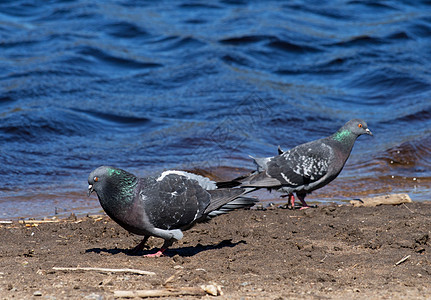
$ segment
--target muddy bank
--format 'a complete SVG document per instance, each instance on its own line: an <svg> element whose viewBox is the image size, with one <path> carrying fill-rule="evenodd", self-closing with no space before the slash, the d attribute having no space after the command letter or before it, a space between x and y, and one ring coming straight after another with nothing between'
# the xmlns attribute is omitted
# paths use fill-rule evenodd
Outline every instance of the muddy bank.
<svg viewBox="0 0 431 300"><path fill-rule="evenodd" d="M163 243L159 238L149 238L149 249L139 255L132 255L127 251L140 241L140 237L128 233L105 216L79 219L60 220L54 223L22 224L16 222L0 225L0 294L2 299L113 299L114 290L160 289L165 286L178 287L197 287L203 284L214 283L221 286L226 299L303 299L385 298L390 297L427 298L431 293L431 207L430 203L411 203L394 206L363 207L339 206L327 206L301 211L294 211L281 209L238 211L217 218L206 224L200 224L185 233L183 240L177 243L162 258L142 258L142 254L153 251ZM55 271L52 267L76 267L131 268L154 272L154 276L125 273L108 273L93 271ZM408 257L404 262L394 265L404 257ZM200 297L184 296L183 298L195 299Z"/></svg>

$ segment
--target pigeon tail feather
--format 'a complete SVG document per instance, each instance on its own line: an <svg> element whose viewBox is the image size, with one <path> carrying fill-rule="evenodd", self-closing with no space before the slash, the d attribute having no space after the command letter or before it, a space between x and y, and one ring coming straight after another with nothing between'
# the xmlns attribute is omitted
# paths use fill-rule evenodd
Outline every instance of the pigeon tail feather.
<svg viewBox="0 0 431 300"><path fill-rule="evenodd" d="M216 182L216 184L218 189L227 189L237 187L243 184L243 181L256 173L257 172L253 171L247 174L243 175L242 175L229 181L224 181Z"/></svg>
<svg viewBox="0 0 431 300"><path fill-rule="evenodd" d="M219 215L225 214L231 211L238 209L245 208L249 208L253 206L254 204L258 202L258 199L250 197L239 197L234 200L225 204L217 209L212 211L207 215L209 218L213 218Z"/></svg>
<svg viewBox="0 0 431 300"><path fill-rule="evenodd" d="M271 159L273 157L264 157L258 158L251 156L249 157L253 159L253 161L257 168L257 172L261 172L267 170L267 164Z"/></svg>

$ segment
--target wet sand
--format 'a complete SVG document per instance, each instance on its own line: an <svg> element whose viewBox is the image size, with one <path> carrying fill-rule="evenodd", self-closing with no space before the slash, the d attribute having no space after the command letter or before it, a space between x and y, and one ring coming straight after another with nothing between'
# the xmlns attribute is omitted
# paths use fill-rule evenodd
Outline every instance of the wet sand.
<svg viewBox="0 0 431 300"><path fill-rule="evenodd" d="M220 286L224 294L220 299L366 299L430 298L431 291L431 205L427 203L411 203L394 206L360 207L331 205L307 210L286 210L277 208L265 210L240 210L217 218L205 224L200 224L185 233L184 238L175 244L161 258L143 258L142 254L152 252L162 245L162 240L151 237L148 243L149 249L135 256L127 251L140 241L140 237L128 233L106 216L62 219L51 223L13 223L0 225L0 299L114 299L114 291L193 287L211 283ZM91 271L56 271L52 267L130 268L154 272L156 275L145 275ZM197 299L203 296L182 296L181 299ZM406 257L405 261L397 265L398 261Z"/></svg>

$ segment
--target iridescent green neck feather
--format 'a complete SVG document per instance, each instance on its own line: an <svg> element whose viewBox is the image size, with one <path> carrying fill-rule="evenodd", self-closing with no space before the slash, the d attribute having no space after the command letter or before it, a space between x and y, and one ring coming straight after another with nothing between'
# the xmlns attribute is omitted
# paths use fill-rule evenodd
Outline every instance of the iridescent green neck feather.
<svg viewBox="0 0 431 300"><path fill-rule="evenodd" d="M108 168L107 171L108 175L111 176L115 174L117 175L121 175L122 171L121 173L121 170L112 168Z"/></svg>
<svg viewBox="0 0 431 300"><path fill-rule="evenodd" d="M342 142L351 139L353 136L352 132L346 129L344 129L337 132L333 135L333 139L337 141Z"/></svg>
<svg viewBox="0 0 431 300"><path fill-rule="evenodd" d="M106 188L109 190L109 194L118 201L122 201L127 202L132 200L134 195L134 189L138 181L137 177L132 174L120 169L107 168L107 173L109 177L108 181L109 183Z"/></svg>

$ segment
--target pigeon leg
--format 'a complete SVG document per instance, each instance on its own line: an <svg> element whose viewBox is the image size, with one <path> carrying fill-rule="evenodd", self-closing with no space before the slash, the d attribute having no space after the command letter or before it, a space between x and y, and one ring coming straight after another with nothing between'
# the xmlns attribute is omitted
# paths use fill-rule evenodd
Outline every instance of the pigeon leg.
<svg viewBox="0 0 431 300"><path fill-rule="evenodd" d="M297 194L298 199L301 201L302 205L302 208L301 206L300 210L310 208L310 206L305 202L305 198L306 194Z"/></svg>
<svg viewBox="0 0 431 300"><path fill-rule="evenodd" d="M149 235L145 235L147 236L144 236L144 238L137 246L130 250L131 255L132 254L136 254L140 251L142 251L144 247L150 236Z"/></svg>
<svg viewBox="0 0 431 300"><path fill-rule="evenodd" d="M286 209L294 209L295 198L293 194L289 193L290 194L282 195L281 194L281 198L289 197L288 198L288 202L285 204L279 207L284 209L288 208Z"/></svg>
<svg viewBox="0 0 431 300"><path fill-rule="evenodd" d="M290 194L289 196L289 200L291 204L292 210L294 208L295 198L293 194Z"/></svg>
<svg viewBox="0 0 431 300"><path fill-rule="evenodd" d="M177 241L174 239L170 239L172 240L165 240L164 244L162 246L159 251L156 252L156 253L144 255L144 257L158 257L162 256L165 251L172 245L174 241Z"/></svg>

